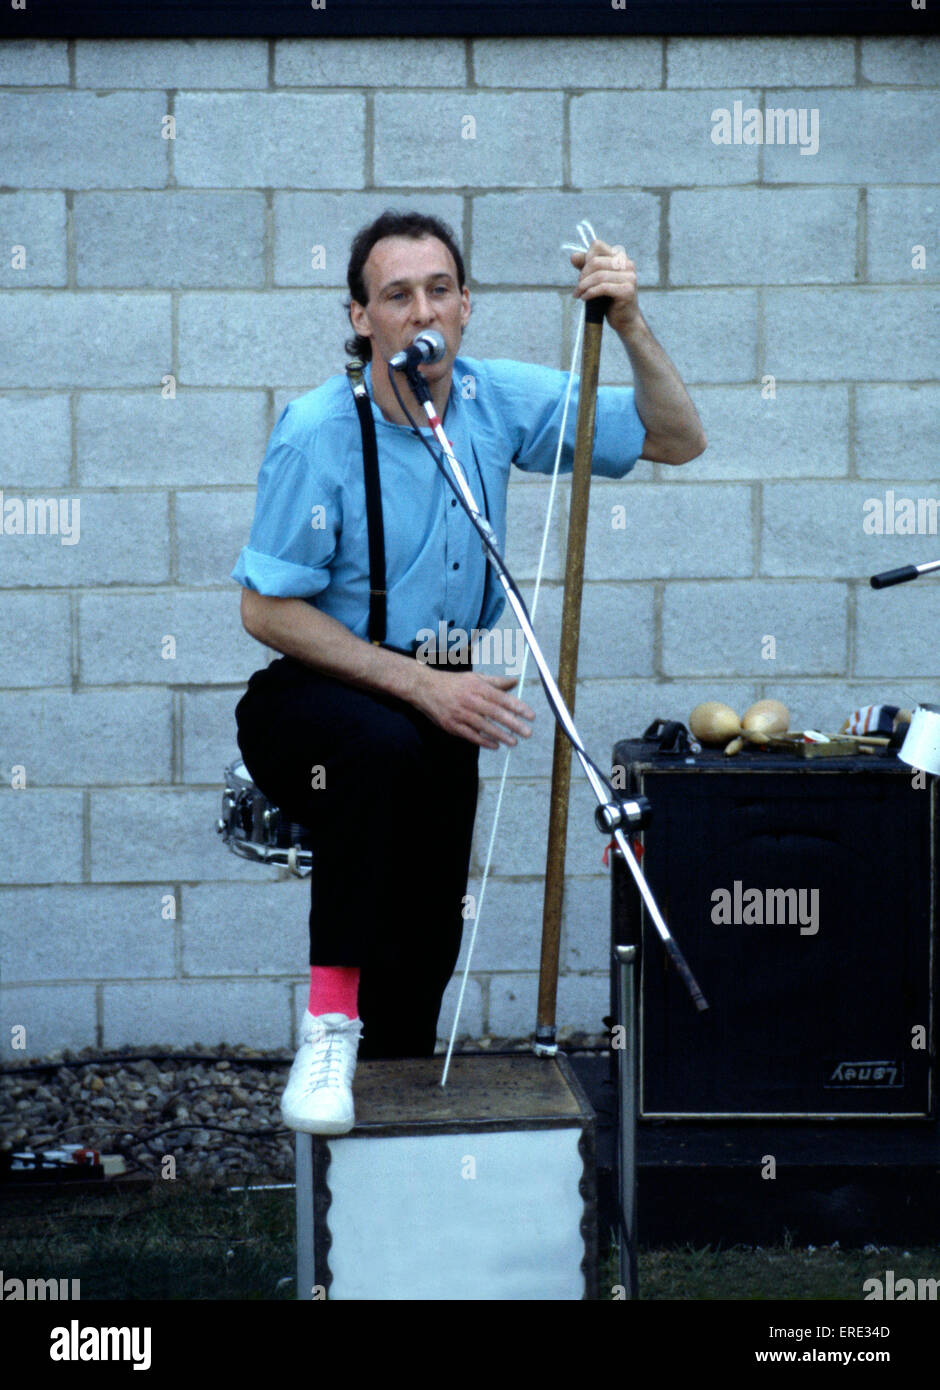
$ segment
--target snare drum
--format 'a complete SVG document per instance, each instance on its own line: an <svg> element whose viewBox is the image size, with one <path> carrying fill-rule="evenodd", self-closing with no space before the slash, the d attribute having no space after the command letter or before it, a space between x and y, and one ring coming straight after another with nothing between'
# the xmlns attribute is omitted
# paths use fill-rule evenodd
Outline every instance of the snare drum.
<svg viewBox="0 0 940 1390"><path fill-rule="evenodd" d="M312 871L312 849L309 833L304 826L287 820L279 809L254 784L243 761L237 761L225 768L225 786L222 797L222 811L216 827L227 847L235 853L254 862L275 864L287 868L298 877L308 877Z"/></svg>

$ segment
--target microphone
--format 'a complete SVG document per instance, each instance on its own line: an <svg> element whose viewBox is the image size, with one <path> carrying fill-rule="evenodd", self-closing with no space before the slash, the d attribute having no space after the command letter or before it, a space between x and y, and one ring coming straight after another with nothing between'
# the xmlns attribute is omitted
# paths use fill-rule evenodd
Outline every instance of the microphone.
<svg viewBox="0 0 940 1390"><path fill-rule="evenodd" d="M389 361L388 365L395 370L406 370L424 363L432 363L440 361L446 353L446 345L443 337L437 330L424 330L418 334L407 348L396 353Z"/></svg>

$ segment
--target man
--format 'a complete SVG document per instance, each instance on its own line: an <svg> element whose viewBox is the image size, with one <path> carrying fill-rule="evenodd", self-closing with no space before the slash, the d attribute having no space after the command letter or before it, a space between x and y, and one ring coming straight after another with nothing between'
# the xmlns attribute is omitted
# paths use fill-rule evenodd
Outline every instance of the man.
<svg viewBox="0 0 940 1390"><path fill-rule="evenodd" d="M387 212L358 234L350 251L348 311L355 336L346 346L364 359L378 454L386 561L386 645L368 641L370 573L363 467L364 438L347 382L338 376L289 405L276 423L261 470L252 533L231 576L242 584L242 620L248 632L284 656L253 675L236 711L241 752L255 783L292 819L309 827L314 846L310 920L311 993L281 1110L287 1125L316 1133L344 1133L354 1123L351 1084L361 1037L361 1056L432 1056L441 1000L458 955L476 801L478 751L528 738L535 711L510 693L517 681L414 659L419 631L470 632L494 626L504 604L473 528L400 409L387 361L426 328L439 331L447 347L441 361L420 368L474 496L503 544L509 463L546 473L552 467L566 377L530 364L457 357L471 307L460 250L448 226L422 214ZM627 349L634 375L634 389L598 391L594 472L622 477L639 457L676 465L696 457L706 446L700 422L677 372L645 323L638 307L635 268L623 249L599 241L572 256L579 298L610 297L607 320ZM403 376L398 387L415 420L425 419ZM563 459L571 471L570 440Z"/></svg>

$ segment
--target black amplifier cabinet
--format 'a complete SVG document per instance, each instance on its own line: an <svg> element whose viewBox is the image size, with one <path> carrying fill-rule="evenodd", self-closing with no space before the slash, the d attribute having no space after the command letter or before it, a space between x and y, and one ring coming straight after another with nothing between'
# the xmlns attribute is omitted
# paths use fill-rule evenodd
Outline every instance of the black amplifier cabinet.
<svg viewBox="0 0 940 1390"><path fill-rule="evenodd" d="M625 790L649 798L653 818L644 832L642 866L663 915L711 1007L699 1014L672 966L620 853L613 854L612 929L616 944L639 944L639 1115L650 1118L934 1118L935 1106L938 779L916 773L893 754L809 759L746 748L734 758L710 750L694 757L665 755L640 741L622 741L614 747L614 772Z"/></svg>

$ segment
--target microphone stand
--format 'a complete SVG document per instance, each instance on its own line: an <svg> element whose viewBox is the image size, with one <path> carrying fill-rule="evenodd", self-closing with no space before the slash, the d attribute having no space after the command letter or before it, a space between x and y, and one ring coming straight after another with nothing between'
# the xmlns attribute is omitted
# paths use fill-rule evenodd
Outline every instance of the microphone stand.
<svg viewBox="0 0 940 1390"><path fill-rule="evenodd" d="M481 513L444 431L426 384L415 363L411 360L404 368L413 394L424 409L431 427L452 474L450 479L431 447L424 441L447 483L457 495L481 538L487 559L494 569L523 631L555 718L568 736L598 801L594 822L603 834L612 835L633 877L667 953L699 1011L707 1009L708 1005L680 949L664 920L624 831L626 827L639 830L650 821L649 801L642 795L630 800L616 799L612 788L588 754L551 672L532 627L525 605L498 549L496 536L490 523ZM394 370L388 374L402 409L412 419L394 382ZM556 1049L536 1042L535 1053L554 1055Z"/></svg>
<svg viewBox="0 0 940 1390"><path fill-rule="evenodd" d="M923 575L940 569L940 559L922 564L904 566L897 569L877 574L870 578L870 584L872 588L877 589L888 587L915 579Z"/></svg>

